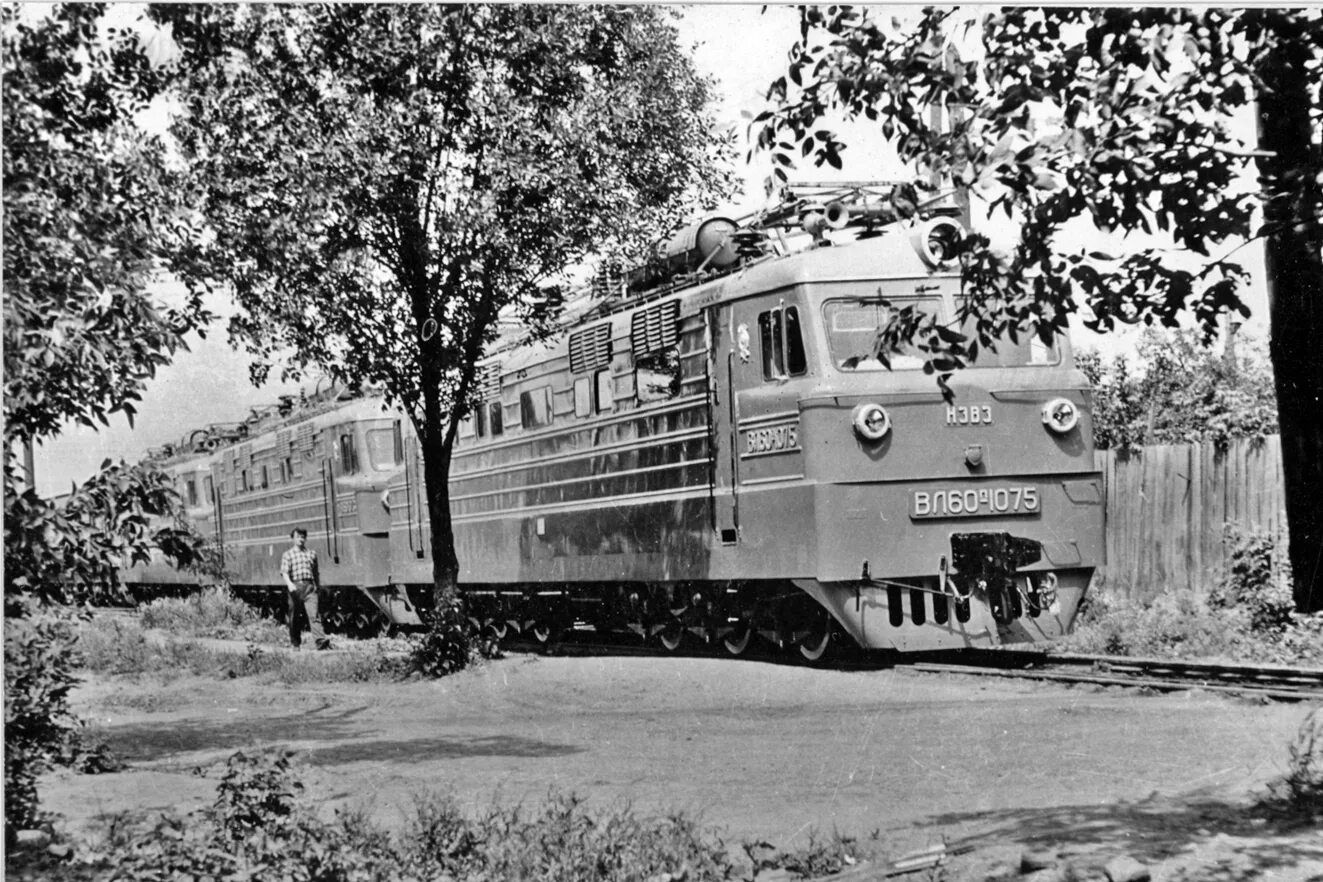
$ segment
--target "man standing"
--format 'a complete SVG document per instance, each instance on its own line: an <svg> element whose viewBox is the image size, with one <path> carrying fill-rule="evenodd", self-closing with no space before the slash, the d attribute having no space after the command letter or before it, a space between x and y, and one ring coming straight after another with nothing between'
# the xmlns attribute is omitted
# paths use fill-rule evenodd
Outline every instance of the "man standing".
<svg viewBox="0 0 1323 882"><path fill-rule="evenodd" d="M288 589L288 609L289 631L292 645L298 649L301 644L298 612L305 607L316 648L321 649L330 649L330 642L324 632L319 614L318 591L320 587L318 560L316 552L306 547L307 531L302 528L296 528L290 533L294 545L284 553L281 560L281 572Z"/></svg>

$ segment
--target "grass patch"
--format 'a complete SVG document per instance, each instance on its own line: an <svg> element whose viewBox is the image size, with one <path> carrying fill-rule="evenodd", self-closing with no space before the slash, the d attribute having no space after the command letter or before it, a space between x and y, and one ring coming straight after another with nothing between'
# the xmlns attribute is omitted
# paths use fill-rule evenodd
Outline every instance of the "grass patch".
<svg viewBox="0 0 1323 882"><path fill-rule="evenodd" d="M1269 804L1313 821L1323 815L1323 708L1317 708L1306 716L1288 750L1288 765L1286 773L1269 787Z"/></svg>
<svg viewBox="0 0 1323 882"><path fill-rule="evenodd" d="M296 653L285 650L279 641L264 646L254 642L234 647L210 645L195 637L177 637L148 632L137 621L104 617L83 623L78 630L78 650L87 669L105 675L131 677L152 676L164 684L188 675L226 679L246 677L292 685L320 682L369 682L398 679L404 674L402 654L394 647L379 642L345 643L345 650L322 653L310 651Z"/></svg>
<svg viewBox="0 0 1323 882"><path fill-rule="evenodd" d="M651 817L638 814L626 803L596 811L573 795L552 794L538 807L493 807L474 817L463 814L452 797L434 794L419 795L403 830L394 835L373 824L362 809L339 812L331 821L320 818L305 801L291 752L280 751L249 755L238 752L229 758L212 807L186 816L166 815L148 822L121 817L112 820L101 840L85 846L75 860L89 879L219 878L408 880L589 882L747 880L763 869L780 868L795 876L833 871L856 861L859 852L847 838L812 838L804 850L780 853L764 843L731 849L718 834L682 813Z"/></svg>
<svg viewBox="0 0 1323 882"><path fill-rule="evenodd" d="M184 598L160 598L140 607L140 618L143 628L163 630L175 635L245 640L260 643L277 643L287 639L286 629L278 623L263 617L253 608L236 597L226 588L218 587L204 590Z"/></svg>
<svg viewBox="0 0 1323 882"><path fill-rule="evenodd" d="M1092 593L1071 634L1058 642L1057 648L1072 652L1158 658L1214 660L1319 666L1323 665L1323 614L1303 615L1291 613L1267 629L1261 626L1253 611L1237 605L1216 606L1207 596L1188 590L1167 592L1149 601L1138 601L1107 592L1105 588Z"/></svg>
<svg viewBox="0 0 1323 882"><path fill-rule="evenodd" d="M1205 659L1312 666L1323 665L1323 613L1304 615L1295 612L1286 552L1280 541L1270 535L1244 531L1231 524L1224 535L1230 552L1227 570L1212 590L1205 593L1185 589L1164 593L1144 603L1109 592L1104 588L1089 593L1073 633L1059 643L1060 648L1078 652L1166 658Z"/></svg>

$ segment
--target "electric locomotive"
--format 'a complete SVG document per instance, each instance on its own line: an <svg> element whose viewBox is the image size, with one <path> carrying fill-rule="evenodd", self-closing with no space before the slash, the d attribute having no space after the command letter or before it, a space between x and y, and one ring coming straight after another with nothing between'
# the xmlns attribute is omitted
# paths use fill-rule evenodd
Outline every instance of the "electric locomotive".
<svg viewBox="0 0 1323 882"><path fill-rule="evenodd" d="M158 553L150 563L126 568L120 578L132 596L143 599L222 579L244 600L280 618L287 613L286 591L279 562L295 527L307 529L309 546L319 552L324 617L331 629L361 633L397 626L420 626L418 611L391 581L389 516L382 497L401 464L401 417L384 410L381 396L332 388L299 405L289 397L277 406L255 410L244 423L209 426L151 454L148 459L174 478L187 519L212 545L214 572L180 572Z"/></svg>
<svg viewBox="0 0 1323 882"><path fill-rule="evenodd" d="M689 227L667 245L655 265L608 282L568 308L563 333L544 342L505 341L483 360L481 405L461 427L452 462L450 495L460 579L472 615L499 637L514 628L543 641L574 625L635 632L673 650L692 640L718 643L737 656L758 636L817 660L841 638L870 649L915 650L987 646L1052 638L1067 631L1102 555L1102 482L1094 464L1087 381L1074 366L1068 339L1004 341L952 378L949 403L913 351L890 352L888 366L875 358L874 341L893 310L912 305L949 322L962 292L953 248L963 231L950 210L907 211L904 190L855 188L820 202L802 198L756 228L717 218ZM405 426L401 468L390 489L390 581L420 598L431 578L419 443ZM802 248L783 229L797 223Z"/></svg>

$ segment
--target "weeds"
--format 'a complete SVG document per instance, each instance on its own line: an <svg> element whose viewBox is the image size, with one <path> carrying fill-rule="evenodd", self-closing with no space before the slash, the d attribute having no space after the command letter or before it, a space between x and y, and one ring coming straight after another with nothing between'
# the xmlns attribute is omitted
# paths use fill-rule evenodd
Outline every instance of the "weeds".
<svg viewBox="0 0 1323 882"><path fill-rule="evenodd" d="M93 619L79 627L78 648L87 669L97 673L127 677L153 676L166 683L187 675L228 679L253 677L268 681L290 684L317 682L372 682L399 678L404 671L402 655L378 643L353 644L349 650L331 653L293 653L251 642L242 648L210 645L196 638L179 639L148 634L136 621L117 619Z"/></svg>
<svg viewBox="0 0 1323 882"><path fill-rule="evenodd" d="M255 609L234 596L227 588L218 587L204 590L184 598L160 598L141 607L141 623L144 628L165 630L173 635L248 640L259 642L282 642L286 630L278 623L262 617Z"/></svg>
<svg viewBox="0 0 1323 882"><path fill-rule="evenodd" d="M1288 768L1286 774L1270 786L1270 800L1291 813L1311 818L1323 812L1323 708L1316 708L1305 717L1294 740L1288 747Z"/></svg>
<svg viewBox="0 0 1323 882"><path fill-rule="evenodd" d="M343 812L326 822L307 806L290 753L280 751L253 755L236 752L229 760L213 806L190 816L166 816L150 826L133 828L119 818L95 847L81 855L82 865L106 880L184 878L420 880L449 879L455 882L478 882L530 880L596 882L655 879L731 880L752 878L754 870L734 867L722 840L682 814L643 818L626 804L595 812L574 795L553 794L538 808L495 807L472 819L461 813L451 797L433 794L417 797L412 816L398 838L379 829L361 812ZM825 840L812 835L805 849L782 853L768 848L757 869L783 869L796 876L837 871L852 861L853 841L837 835Z"/></svg>
<svg viewBox="0 0 1323 882"><path fill-rule="evenodd" d="M1186 589L1164 593L1144 603L1097 589L1088 596L1073 634L1063 640L1060 647L1073 651L1121 655L1196 659L1201 658L1308 665L1323 664L1323 613L1307 615L1294 612L1291 584L1283 550L1271 536L1227 528L1230 558L1226 573L1207 595Z"/></svg>

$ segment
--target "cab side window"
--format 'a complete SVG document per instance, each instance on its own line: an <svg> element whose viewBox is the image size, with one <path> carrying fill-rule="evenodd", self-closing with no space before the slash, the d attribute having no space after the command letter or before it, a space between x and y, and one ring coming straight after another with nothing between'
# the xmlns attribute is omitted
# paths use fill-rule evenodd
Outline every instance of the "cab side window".
<svg viewBox="0 0 1323 882"><path fill-rule="evenodd" d="M340 466L341 474L352 474L358 472L358 462L356 449L352 433L345 433L340 435L339 440Z"/></svg>
<svg viewBox="0 0 1323 882"><path fill-rule="evenodd" d="M522 428L536 428L550 425L552 416L551 401L551 391L549 386L544 386L537 389L524 391L520 395L520 416Z"/></svg>
<svg viewBox="0 0 1323 882"><path fill-rule="evenodd" d="M681 387L681 376L679 352L678 347L672 346L635 358L637 396L640 402L647 402L668 399L678 395Z"/></svg>
<svg viewBox="0 0 1323 882"><path fill-rule="evenodd" d="M765 380L781 379L806 374L807 362L797 307L783 306L759 314L758 319L762 367Z"/></svg>

